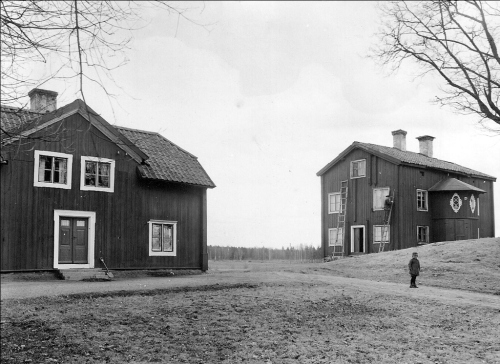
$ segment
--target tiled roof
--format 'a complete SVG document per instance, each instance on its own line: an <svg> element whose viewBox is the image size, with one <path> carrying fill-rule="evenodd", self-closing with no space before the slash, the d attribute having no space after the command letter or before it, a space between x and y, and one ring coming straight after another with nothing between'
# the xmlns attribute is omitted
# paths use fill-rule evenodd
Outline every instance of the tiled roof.
<svg viewBox="0 0 500 364"><path fill-rule="evenodd" d="M317 174L319 176L323 174L343 158L343 157L354 149L358 148L387 159L392 162L400 165L401 163L414 166L441 170L461 174L486 178L496 180L496 178L487 174L450 162L426 156L422 154L409 151L403 151L399 149L367 143L354 142L336 158L319 171Z"/></svg>
<svg viewBox="0 0 500 364"><path fill-rule="evenodd" d="M422 154L409 151L403 151L396 148L387 147L368 143L359 143L367 148L381 153L397 159L401 162L419 166L423 166L428 168L432 168L469 175L472 175L481 177L494 178L494 177L472 169L450 162L426 156Z"/></svg>
<svg viewBox="0 0 500 364"><path fill-rule="evenodd" d="M20 108L12 107L4 105L1 105L1 125L3 131L8 131L20 128L21 126L29 120L31 120L41 115L40 113L34 112Z"/></svg>
<svg viewBox="0 0 500 364"><path fill-rule="evenodd" d="M108 123L81 100L76 100L50 113L41 114L5 106L1 107L2 142L9 143L9 139L16 138L20 135L28 134L40 128L44 128L49 123L77 112L83 116L90 119L94 125L114 142L128 152L134 153L138 162L145 160L144 164L139 165L139 169L143 178L149 179L183 183L211 188L216 186L198 161L196 157L179 147L162 136L156 133L113 126ZM4 133L4 131L15 133L14 137Z"/></svg>
<svg viewBox="0 0 500 364"><path fill-rule="evenodd" d="M123 134L128 139L136 145L145 153L150 157L145 163L139 167L142 177L147 179L171 181L209 187L215 187L215 185L203 168L195 156L184 150L157 133L120 127L114 127Z"/></svg>

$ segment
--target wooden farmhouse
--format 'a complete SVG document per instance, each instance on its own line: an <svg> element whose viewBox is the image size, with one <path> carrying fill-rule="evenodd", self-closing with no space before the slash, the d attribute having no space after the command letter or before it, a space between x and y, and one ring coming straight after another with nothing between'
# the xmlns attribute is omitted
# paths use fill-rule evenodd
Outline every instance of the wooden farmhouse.
<svg viewBox="0 0 500 364"><path fill-rule="evenodd" d="M489 237L495 236L493 186L496 178L457 164L433 158L433 136L419 136L420 153L406 151L406 132L402 130L393 131L393 148L366 143L354 142L338 156L317 173L321 180L321 206L322 246L325 256L339 256L402 249L433 242Z"/></svg>
<svg viewBox="0 0 500 364"><path fill-rule="evenodd" d="M109 269L194 269L207 270L207 189L216 187L195 156L181 148L157 133L114 126L108 123L80 99L60 108L56 107L57 92L35 89L29 93L32 108L28 111L1 106L2 143L0 173L1 183L1 272L103 268L103 260Z"/></svg>

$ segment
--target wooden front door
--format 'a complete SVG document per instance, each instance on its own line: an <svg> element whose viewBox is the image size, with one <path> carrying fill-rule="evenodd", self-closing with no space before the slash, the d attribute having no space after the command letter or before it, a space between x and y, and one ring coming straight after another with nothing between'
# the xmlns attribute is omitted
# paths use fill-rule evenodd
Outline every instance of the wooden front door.
<svg viewBox="0 0 500 364"><path fill-rule="evenodd" d="M457 221L456 219L455 234L455 240L463 240L470 239L470 221L465 219L458 219Z"/></svg>
<svg viewBox="0 0 500 364"><path fill-rule="evenodd" d="M59 236L59 264L88 264L88 218L66 217L60 217Z"/></svg>

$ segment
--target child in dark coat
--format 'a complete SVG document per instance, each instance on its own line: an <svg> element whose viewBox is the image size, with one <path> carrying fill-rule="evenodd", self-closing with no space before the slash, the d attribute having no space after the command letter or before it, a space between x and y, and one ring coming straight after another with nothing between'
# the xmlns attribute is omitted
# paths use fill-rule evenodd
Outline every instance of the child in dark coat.
<svg viewBox="0 0 500 364"><path fill-rule="evenodd" d="M412 258L409 262L408 266L409 270L409 274L411 275L411 279L410 288L418 288L416 285L416 278L419 274L420 270L420 266L418 258L418 254L419 253L415 252L412 254Z"/></svg>

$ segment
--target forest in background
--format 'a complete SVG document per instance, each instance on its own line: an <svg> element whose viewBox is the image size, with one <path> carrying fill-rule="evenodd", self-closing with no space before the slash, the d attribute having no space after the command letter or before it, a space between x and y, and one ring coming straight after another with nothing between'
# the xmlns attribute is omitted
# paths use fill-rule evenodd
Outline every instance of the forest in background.
<svg viewBox="0 0 500 364"><path fill-rule="evenodd" d="M321 247L318 247L303 245L302 244L297 247L277 248L255 247L250 248L240 247L212 246L208 246L208 256L209 260L284 260L305 261L312 262L323 261L324 256Z"/></svg>

